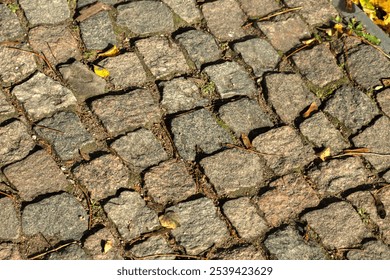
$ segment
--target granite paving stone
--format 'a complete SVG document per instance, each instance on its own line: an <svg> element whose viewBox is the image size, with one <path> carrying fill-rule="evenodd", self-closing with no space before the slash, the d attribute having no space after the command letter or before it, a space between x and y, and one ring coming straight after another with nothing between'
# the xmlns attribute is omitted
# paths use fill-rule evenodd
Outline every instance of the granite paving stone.
<svg viewBox="0 0 390 280"><path fill-rule="evenodd" d="M271 0L238 0L243 11L250 17L262 17L267 15L280 9L281 8L277 1Z"/></svg>
<svg viewBox="0 0 390 280"><path fill-rule="evenodd" d="M390 88L387 89L379 93L378 94L376 98L377 98L377 102L378 102L381 109L389 118L390 116Z"/></svg>
<svg viewBox="0 0 390 280"><path fill-rule="evenodd" d="M262 22L257 24L261 30L265 34L272 44L276 49L284 52L288 51L300 43L302 39L309 38L311 35L308 27L305 22L298 17L294 16L289 18L285 20L275 22L267 21ZM280 36L281 33L284 36Z"/></svg>
<svg viewBox="0 0 390 280"><path fill-rule="evenodd" d="M356 133L361 127L368 124L375 116L379 114L379 110L373 101L365 94L359 90L355 88L349 86L345 86L337 90L336 91L331 99L327 102L324 111L328 113L334 117L348 128L352 133Z"/></svg>
<svg viewBox="0 0 390 280"><path fill-rule="evenodd" d="M246 195L253 195L257 193L260 187L264 186L264 181L267 179L266 168L262 159L258 155L236 149L230 149L205 158L199 162L204 170L205 174L213 185L218 195L225 197L234 197Z"/></svg>
<svg viewBox="0 0 390 280"><path fill-rule="evenodd" d="M180 34L175 37L179 42L185 49L188 54L189 58L193 61L199 70L203 64L215 61L221 58L222 53L215 40L213 36L206 32L201 30L190 30Z"/></svg>
<svg viewBox="0 0 390 280"><path fill-rule="evenodd" d="M7 99L6 97L0 89L0 123L6 120L16 116L17 114L15 109L10 103Z"/></svg>
<svg viewBox="0 0 390 280"><path fill-rule="evenodd" d="M57 195L51 196L33 204L29 204L23 209L22 216L22 229L24 234L29 236L38 234L42 234L46 238L55 238L59 240L79 240L88 228L88 216L82 205L80 203L74 196L67 193L63 193Z"/></svg>
<svg viewBox="0 0 390 280"><path fill-rule="evenodd" d="M114 85L116 90L123 89L132 86L137 86L141 85L146 82L147 77L142 65L139 59L135 53L127 53L114 57L110 57L100 62L99 65L100 65L108 70L110 74L110 80Z"/></svg>
<svg viewBox="0 0 390 280"><path fill-rule="evenodd" d="M185 247L187 254L196 255L211 247L212 245L220 243L225 239L229 237L229 234L225 223L218 217L217 208L213 205L212 201L207 198L201 198L191 201L180 203L167 209L166 212L171 211L174 213L180 226L172 230L171 232L177 242L181 245Z"/></svg>
<svg viewBox="0 0 390 280"><path fill-rule="evenodd" d="M173 135L173 140L181 157L187 160L194 160L198 151L200 150L206 153L211 153L216 151L221 148L222 144L231 142L232 138L227 131L218 125L214 116L210 112L205 109L191 112L174 118L171 122L171 131Z"/></svg>
<svg viewBox="0 0 390 280"><path fill-rule="evenodd" d="M280 178L274 181L269 185L272 189L260 196L257 200L257 205L264 215L267 222L273 227L275 227L287 222L291 219L296 218L296 216L306 208L314 207L318 205L320 201L317 193L313 190L312 186L307 183L303 176L297 173L291 173Z"/></svg>
<svg viewBox="0 0 390 280"><path fill-rule="evenodd" d="M143 257L148 260L172 260L176 257L172 256L152 256L155 255L173 254L174 252L167 243L167 241L161 236L152 236L143 242L135 245L129 250L135 257L143 259Z"/></svg>
<svg viewBox="0 0 390 280"><path fill-rule="evenodd" d="M92 200L100 200L115 194L119 189L128 187L129 181L129 171L119 158L109 154L110 155L104 155L93 160L88 163L77 166L73 173L80 183L88 189Z"/></svg>
<svg viewBox="0 0 390 280"><path fill-rule="evenodd" d="M336 58L334 57L329 48L328 44L321 44L309 50L300 51L293 56L293 60L302 75L315 85L321 87L323 87L344 77L341 68L337 64Z"/></svg>
<svg viewBox="0 0 390 280"><path fill-rule="evenodd" d="M237 231L240 237L248 240L263 236L267 232L269 228L265 220L259 215L255 206L251 204L250 198L246 197L236 199L227 201L223 204L222 208L224 213L233 226Z"/></svg>
<svg viewBox="0 0 390 280"><path fill-rule="evenodd" d="M372 88L377 85L380 85L380 78L390 77L390 61L378 51L374 48L370 46L366 45L361 45L358 49L354 50L349 50L346 62L347 69L352 78L359 84L365 88L368 89Z"/></svg>
<svg viewBox="0 0 390 280"><path fill-rule="evenodd" d="M50 155L43 150L39 150L21 161L11 164L4 169L4 173L13 186L15 186L21 199L25 201L29 201L40 195L48 193L52 193L66 190L69 184L65 176Z"/></svg>
<svg viewBox="0 0 390 280"><path fill-rule="evenodd" d="M384 178L386 182L390 183L390 170L388 171L384 174L383 174L382 178L383 176L383 180Z"/></svg>
<svg viewBox="0 0 390 280"><path fill-rule="evenodd" d="M390 154L390 144L389 140L390 134L390 118L384 116L379 119L371 126L367 128L360 134L354 137L352 140L355 146L368 148L370 152L379 153ZM388 157L371 155L363 155L376 169L380 171L388 169L390 166L390 158Z"/></svg>
<svg viewBox="0 0 390 280"><path fill-rule="evenodd" d="M202 11L208 26L212 34L217 37L218 40L223 41L229 41L237 39L246 35L242 27L246 20L245 14L243 12L240 8L237 2L233 0L221 0L219 1L205 3L202 7Z"/></svg>
<svg viewBox="0 0 390 280"><path fill-rule="evenodd" d="M110 134L115 136L124 132L133 130L146 125L160 122L160 113L158 105L153 99L149 90L140 89L128 92L122 95L111 95L105 96L92 102L92 107L93 111L99 118L102 122L104 126Z"/></svg>
<svg viewBox="0 0 390 280"><path fill-rule="evenodd" d="M165 3L154 1L138 1L124 4L117 7L118 12L117 21L118 24L127 27L131 31L137 34L142 35L148 35L158 33L167 33L172 32L175 30L173 14L169 8Z"/></svg>
<svg viewBox="0 0 390 280"><path fill-rule="evenodd" d="M254 246L252 245L246 245L248 246L243 246L239 247L231 248L226 249L211 255L210 259L223 260L264 260L266 259L265 254Z"/></svg>
<svg viewBox="0 0 390 280"><path fill-rule="evenodd" d="M0 210L1 208L0 222L2 226L0 228L0 240L5 241L3 240L9 241L19 239L21 230L21 224L17 212L15 208L12 200L6 197L0 199Z"/></svg>
<svg viewBox="0 0 390 280"><path fill-rule="evenodd" d="M349 248L355 246L361 242L363 238L367 237L367 231L359 215L349 203L345 202L336 202L322 209L309 212L302 217L308 224L318 235L322 243L326 248L331 249Z"/></svg>
<svg viewBox="0 0 390 280"><path fill-rule="evenodd" d="M19 2L30 24L34 25L43 24L56 24L69 19L70 15L70 11L68 5L68 0L51 0L50 5L46 5L46 0L37 0L33 1L27 0L20 0Z"/></svg>
<svg viewBox="0 0 390 280"><path fill-rule="evenodd" d="M389 216L390 210L390 188L386 187L385 187L376 193L377 199L382 203L384 208L384 212L386 213L385 217L379 217L378 213L378 209L376 206L376 214L378 215L373 216L373 218L375 222L379 227L381 233L382 239L388 245L390 245L390 214ZM374 203L375 205L375 200Z"/></svg>
<svg viewBox="0 0 390 280"><path fill-rule="evenodd" d="M169 158L161 144L156 138L151 131L142 128L134 132L128 134L120 138L113 142L111 146L118 154L121 157L127 162L131 164L135 170L135 171L140 172L147 168L157 164Z"/></svg>
<svg viewBox="0 0 390 280"><path fill-rule="evenodd" d="M300 114L304 109L314 102L319 106L320 102L318 98L308 90L300 76L296 74L289 74L280 73L276 74L271 74L266 76L265 79L267 90L268 100L270 101L276 112L285 123L292 123Z"/></svg>
<svg viewBox="0 0 390 280"><path fill-rule="evenodd" d="M265 72L274 70L278 63L280 59L280 57L275 49L265 39L256 38L234 44L234 50L239 53L240 53L245 62L252 67L254 73L257 77L261 77L263 74Z"/></svg>
<svg viewBox="0 0 390 280"><path fill-rule="evenodd" d="M32 53L27 52L16 49L0 46L0 83L4 86L10 86L10 85L21 81L36 71L37 67Z"/></svg>
<svg viewBox="0 0 390 280"><path fill-rule="evenodd" d="M34 129L39 136L47 140L53 147L58 156L63 160L71 160L79 156L79 152L88 153L93 151L96 149L96 145L95 141L91 135L83 126L80 120L76 114L72 112L65 112L59 112L49 118L46 118L40 121Z"/></svg>
<svg viewBox="0 0 390 280"><path fill-rule="evenodd" d="M122 237L126 240L131 240L145 233L153 231L160 227L159 221L156 213L146 206L145 202L137 192L124 191L117 197L110 199L104 206L104 210L107 214L108 218L114 223Z"/></svg>
<svg viewBox="0 0 390 280"><path fill-rule="evenodd" d="M96 1L98 0L78 0L77 3L77 8L79 8L98 2ZM99 2L110 5L114 5L126 1L124 0L99 0L98 3Z"/></svg>
<svg viewBox="0 0 390 280"><path fill-rule="evenodd" d="M78 60L81 59L81 52L79 48L79 42L77 38L71 29L66 25L59 25L57 26L39 26L34 28L29 31L29 42L32 48L39 53L43 53L45 57L48 61L54 65L68 61L71 57Z"/></svg>
<svg viewBox="0 0 390 280"><path fill-rule="evenodd" d="M21 27L18 19L15 13L12 12L6 5L2 4L0 4L0 41L10 41L16 39L17 39L23 36L23 31Z"/></svg>
<svg viewBox="0 0 390 280"><path fill-rule="evenodd" d="M298 231L290 226L286 228L281 229L270 235L267 238L264 242L264 244L271 254L271 258L282 260L322 260L327 259L327 256L324 250L323 250L316 244L311 243L307 242L299 235Z"/></svg>
<svg viewBox="0 0 390 280"><path fill-rule="evenodd" d="M319 167L309 171L308 176L316 183L318 192L323 196L336 195L342 192L356 187L360 185L371 183L370 176L360 158L351 157L344 159L336 159L329 161L320 163Z"/></svg>
<svg viewBox="0 0 390 280"><path fill-rule="evenodd" d="M205 72L215 84L218 92L222 98L228 98L241 95L252 97L256 94L257 91L254 82L244 68L237 63L228 61L221 64L213 65L209 66L204 69Z"/></svg>
<svg viewBox="0 0 390 280"><path fill-rule="evenodd" d="M161 0L170 7L171 7L174 12L178 15L185 21L190 24L195 24L200 22L202 18L200 11L197 6L197 4L195 0Z"/></svg>
<svg viewBox="0 0 390 280"><path fill-rule="evenodd" d="M298 12L304 19L307 22L311 25L317 25L326 24L333 18L338 14L337 10L333 7L329 1L325 0L286 0L285 2L290 8L297 7L303 7Z"/></svg>
<svg viewBox="0 0 390 280"><path fill-rule="evenodd" d="M267 165L270 166L277 175L283 175L293 170L301 168L313 160L315 157L314 153L310 146L303 143L300 137L294 129L288 126L273 129L256 137L252 143L256 150L262 153L266 153L263 157L267 160Z"/></svg>
<svg viewBox="0 0 390 280"><path fill-rule="evenodd" d="M343 137L339 130L336 129L333 125L327 118L323 112L319 112L304 121L300 124L299 128L301 132L310 142L314 144L317 148L326 147L330 148L331 154L332 155L336 154L349 147L350 146L349 142L345 139Z"/></svg>
<svg viewBox="0 0 390 280"><path fill-rule="evenodd" d="M196 193L196 186L194 181L188 172L183 161L169 160L169 161L164 162L157 166L150 169L144 176L144 185L148 193L153 199L154 201L163 205L170 203L176 203L186 199Z"/></svg>
<svg viewBox="0 0 390 280"><path fill-rule="evenodd" d="M169 81L162 84L163 88L163 94L161 102L161 105L167 112L169 114L192 109L196 107L208 105L209 101L200 95L200 91L197 85L192 81L188 79L181 78L177 78Z"/></svg>
<svg viewBox="0 0 390 280"><path fill-rule="evenodd" d="M0 138L0 167L5 165L21 159L28 155L28 154L32 149L35 145L35 144L28 132L26 126L22 122L18 121L14 121L4 126L0 127L0 135L3 135Z"/></svg>
<svg viewBox="0 0 390 280"><path fill-rule="evenodd" d="M85 65L77 61L73 63L66 65L62 65L59 70L62 75L64 80L66 81L78 100L83 101L88 98L104 94L105 93L106 81L98 76Z"/></svg>
<svg viewBox="0 0 390 280"><path fill-rule="evenodd" d="M261 128L272 127L273 123L270 118L264 110L259 106L257 102L252 100L246 99L240 99L240 100L233 102L228 103L220 107L219 111L219 115L222 120L234 131L236 136L239 137L243 133L247 135L253 130Z"/></svg>
<svg viewBox="0 0 390 280"><path fill-rule="evenodd" d="M124 260L120 253L119 243L116 239L107 228L102 228L90 236L85 239L83 247L87 254L93 258L91 259L98 260ZM106 244L111 244L111 250L104 250Z"/></svg>
<svg viewBox="0 0 390 280"><path fill-rule="evenodd" d="M12 90L12 94L15 95L18 100L23 106L32 121L36 121L48 116L50 116L57 111L69 108L76 108L77 100L71 91L67 88L61 85L59 82L55 81L44 74L40 72L34 75L34 76L24 83L17 86Z"/></svg>
<svg viewBox="0 0 390 280"><path fill-rule="evenodd" d="M12 243L0 243L0 260L21 260L22 258L17 245Z"/></svg>
<svg viewBox="0 0 390 280"><path fill-rule="evenodd" d="M81 245L76 244L72 244L64 248L59 251L48 254L45 259L50 260L85 260L90 259L90 258L80 246Z"/></svg>
<svg viewBox="0 0 390 280"><path fill-rule="evenodd" d="M164 37L158 36L160 37L151 37L147 39L143 39L136 42L136 46L140 52L143 57L145 63L148 67L156 79L168 79L181 74L187 73L190 69L183 54L177 45L168 39Z"/></svg>
<svg viewBox="0 0 390 280"><path fill-rule="evenodd" d="M389 260L390 258L390 250L389 246L380 241L370 241L366 243L360 248L354 250L350 250L347 254L347 258L350 260Z"/></svg>
<svg viewBox="0 0 390 280"><path fill-rule="evenodd" d="M87 49L97 49L99 50L107 48L107 46L116 44L116 35L115 35L108 11L103 11L90 17L83 21L79 24L81 36L84 43Z"/></svg>

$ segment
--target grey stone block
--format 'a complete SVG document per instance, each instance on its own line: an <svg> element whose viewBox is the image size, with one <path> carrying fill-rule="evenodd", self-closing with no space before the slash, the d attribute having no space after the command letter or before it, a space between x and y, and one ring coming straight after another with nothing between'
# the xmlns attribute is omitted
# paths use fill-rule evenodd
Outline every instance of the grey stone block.
<svg viewBox="0 0 390 280"><path fill-rule="evenodd" d="M0 123L17 115L15 108L10 104L6 97L0 89Z"/></svg>
<svg viewBox="0 0 390 280"><path fill-rule="evenodd" d="M21 225L18 216L17 212L11 199L7 198L0 198L0 222L2 226L0 228L0 240L5 241L16 240L20 237L21 229Z"/></svg>
<svg viewBox="0 0 390 280"><path fill-rule="evenodd" d="M94 3L99 2L110 5L114 5L126 1L124 0L78 0L77 3L77 8L80 8Z"/></svg>
<svg viewBox="0 0 390 280"><path fill-rule="evenodd" d="M17 244L11 243L0 243L0 260L14 260L12 261L18 260L22 260L22 257L19 251L18 246Z"/></svg>
<svg viewBox="0 0 390 280"><path fill-rule="evenodd" d="M159 228L160 226L158 219L157 214L146 206L145 202L138 193L126 191L121 193L118 197L110 199L104 206L104 210L107 214L108 218L115 224L123 239L130 240L140 236L142 234L153 231Z"/></svg>
<svg viewBox="0 0 390 280"><path fill-rule="evenodd" d="M206 73L215 84L218 92L222 98L229 98L235 96L242 95L252 97L256 95L256 89L254 81L250 77L243 67L235 62L223 62L225 63L209 66L204 69Z"/></svg>
<svg viewBox="0 0 390 280"><path fill-rule="evenodd" d="M387 181L385 182L389 182L390 184L390 170L386 172L383 176L383 178Z"/></svg>
<svg viewBox="0 0 390 280"><path fill-rule="evenodd" d="M109 229L106 227L99 230L90 236L85 239L83 249L95 260L124 260L120 253L120 245L116 238L112 235ZM111 243L111 249L107 251L107 246L105 250L105 245Z"/></svg>
<svg viewBox="0 0 390 280"><path fill-rule="evenodd" d="M250 17L262 17L274 12L279 9L280 9L280 4L279 6L278 1L271 0L239 0L240 5L244 12Z"/></svg>
<svg viewBox="0 0 390 280"><path fill-rule="evenodd" d="M46 238L55 238L59 240L79 240L88 228L88 215L77 199L71 195L66 193L62 193L44 199L38 202L27 205L22 212L22 229L24 234L29 235L41 234Z"/></svg>
<svg viewBox="0 0 390 280"><path fill-rule="evenodd" d="M15 13L12 12L6 5L2 4L0 4L0 41L11 41L19 38L23 36L23 31L21 27L18 19Z"/></svg>
<svg viewBox="0 0 390 280"><path fill-rule="evenodd" d="M253 245L250 245L246 246L229 248L222 250L211 255L210 259L223 260L265 260L266 258L265 254L254 246Z"/></svg>
<svg viewBox="0 0 390 280"><path fill-rule="evenodd" d="M192 112L174 118L171 123L171 130L173 135L173 139L176 146L181 157L187 160L194 160L198 149L199 149L206 153L211 153L221 148L221 144L231 142L232 140L228 132L218 125L215 118L210 112L204 109Z"/></svg>
<svg viewBox="0 0 390 280"><path fill-rule="evenodd" d="M139 258L143 258L147 260L171 260L175 259L175 256L158 256L156 255L172 254L175 252L170 247L165 239L161 236L152 236L145 241L141 243L134 245L130 250L133 255Z"/></svg>
<svg viewBox="0 0 390 280"><path fill-rule="evenodd" d="M197 4L195 0L162 0L164 3L171 7L173 11L189 24L193 24L198 23L202 19L200 11L197 6Z"/></svg>
<svg viewBox="0 0 390 280"><path fill-rule="evenodd" d="M22 84L15 87L12 92L23 106L32 121L36 121L48 116L52 115L57 111L69 108L75 108L77 104L77 100L71 91L56 81L53 80L42 73L39 72L27 81Z"/></svg>
<svg viewBox="0 0 390 280"><path fill-rule="evenodd" d="M171 233L179 244L185 247L188 254L196 255L211 247L214 244L222 243L225 239L229 237L229 234L225 224L217 215L217 208L213 205L212 201L206 198L202 198L191 201L180 203L167 209L166 212L170 211L174 213L176 219L180 226L172 230Z"/></svg>
<svg viewBox="0 0 390 280"><path fill-rule="evenodd" d="M76 244L72 244L59 251L48 254L46 258L48 260L85 260L90 259L90 258L80 246L81 245Z"/></svg>
<svg viewBox="0 0 390 280"><path fill-rule="evenodd" d="M134 132L128 134L120 138L112 143L111 147L117 152L119 156L132 165L136 172L140 172L149 167L157 164L169 158L164 150L160 142L156 138L151 131L145 129L141 129Z"/></svg>
<svg viewBox="0 0 390 280"><path fill-rule="evenodd" d="M70 12L67 0L51 0L50 5L48 5L46 0L37 0L33 1L27 0L20 0L19 2L28 20L32 25L45 24L56 24L66 20L70 17Z"/></svg>
<svg viewBox="0 0 390 280"><path fill-rule="evenodd" d="M4 173L10 182L15 186L18 191L20 198L25 201L29 201L40 195L54 192L65 191L69 184L65 176L52 158L45 151L41 150L29 156L25 159L16 163L12 164L4 169Z"/></svg>
<svg viewBox="0 0 390 280"><path fill-rule="evenodd" d="M389 118L390 116L390 88L380 92L377 96L377 102L378 102L381 109Z"/></svg>
<svg viewBox="0 0 390 280"><path fill-rule="evenodd" d="M383 243L382 241L370 241L362 245L362 247L354 250L350 250L347 254L347 258L350 260L389 260L390 258L390 249L388 245Z"/></svg>

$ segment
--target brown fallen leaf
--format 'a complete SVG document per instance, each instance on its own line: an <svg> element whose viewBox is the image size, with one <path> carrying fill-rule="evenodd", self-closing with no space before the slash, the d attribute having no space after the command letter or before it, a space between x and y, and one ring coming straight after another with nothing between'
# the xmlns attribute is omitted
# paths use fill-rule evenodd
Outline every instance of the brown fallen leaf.
<svg viewBox="0 0 390 280"><path fill-rule="evenodd" d="M251 149L253 147L249 138L245 133L242 133L241 135L241 139L244 145L247 149Z"/></svg>
<svg viewBox="0 0 390 280"><path fill-rule="evenodd" d="M317 110L318 112L318 107L316 103L317 102L313 102L309 107L303 114L303 117L306 118L307 118L312 115L312 113L316 112Z"/></svg>
<svg viewBox="0 0 390 280"><path fill-rule="evenodd" d="M97 3L80 11L80 15L76 18L76 21L81 22L89 18L102 11L109 10L113 9L109 5L99 2L97 2Z"/></svg>
<svg viewBox="0 0 390 280"><path fill-rule="evenodd" d="M117 56L120 52L120 51L116 45L113 46L113 47L106 51L98 54L98 57L112 57Z"/></svg>
<svg viewBox="0 0 390 280"><path fill-rule="evenodd" d="M329 156L330 158L331 153L331 149L328 147L325 148L321 151L318 153L315 154L323 161L325 161Z"/></svg>
<svg viewBox="0 0 390 280"><path fill-rule="evenodd" d="M355 154L364 153L368 153L371 151L367 148L356 148L354 149L347 149L343 150L343 154Z"/></svg>

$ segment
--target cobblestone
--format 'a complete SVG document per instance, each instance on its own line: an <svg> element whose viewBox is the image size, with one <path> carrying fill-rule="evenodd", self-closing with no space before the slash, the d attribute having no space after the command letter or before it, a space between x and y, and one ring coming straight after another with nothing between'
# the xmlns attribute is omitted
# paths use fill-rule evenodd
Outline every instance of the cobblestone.
<svg viewBox="0 0 390 280"><path fill-rule="evenodd" d="M390 257L390 251L389 246L380 241L371 241L364 244L361 249L353 250L348 252L347 254L347 258L351 260L388 260Z"/></svg>
<svg viewBox="0 0 390 280"><path fill-rule="evenodd" d="M0 123L6 120L16 116L16 112L15 109L9 102L1 90L0 92Z"/></svg>
<svg viewBox="0 0 390 280"><path fill-rule="evenodd" d="M390 117L390 89L387 89L381 92L377 95L377 100L382 111L389 117Z"/></svg>
<svg viewBox="0 0 390 280"><path fill-rule="evenodd" d="M2 225L1 229L0 230L0 240L15 240L19 238L21 230L21 227L19 219L15 208L11 199L7 198L1 198L0 201L0 206L1 212L0 221Z"/></svg>
<svg viewBox="0 0 390 280"><path fill-rule="evenodd" d="M266 258L264 253L260 250L255 247L256 246L248 245L250 246L245 246L234 248L229 248L222 251L216 253L211 256L211 259L224 260L265 260Z"/></svg>
<svg viewBox="0 0 390 280"><path fill-rule="evenodd" d="M163 0L163 2L172 8L172 10L184 20L188 23L191 24L199 23L202 19L201 14L198 8L197 9L196 1L194 0Z"/></svg>
<svg viewBox="0 0 390 280"><path fill-rule="evenodd" d="M239 0L241 7L246 14L251 17L260 17L265 16L281 8L277 1L259 0Z"/></svg>
<svg viewBox="0 0 390 280"><path fill-rule="evenodd" d="M17 245L10 243L1 243L0 246L0 260L21 260L22 258L22 257L18 249Z"/></svg>
<svg viewBox="0 0 390 280"><path fill-rule="evenodd" d="M89 259L89 257L85 252L79 245L75 244L72 244L57 252L55 252L48 254L47 259L50 260L76 260L74 259L80 260L84 260Z"/></svg>
<svg viewBox="0 0 390 280"><path fill-rule="evenodd" d="M23 9L24 12L27 18L32 25L45 24L55 24L64 21L70 17L70 11L68 7L68 2L65 0L55 0L51 1L50 5L45 5L47 1L43 0L37 0L33 2L26 0L20 0L19 3Z"/></svg>
<svg viewBox="0 0 390 280"><path fill-rule="evenodd" d="M298 11L306 21L311 25L316 25L327 24L330 19L334 18L337 14L337 10L326 0L287 0L285 3L290 7L303 7Z"/></svg>
<svg viewBox="0 0 390 280"><path fill-rule="evenodd" d="M16 14L11 11L6 5L2 4L0 4L0 41L4 41L18 39L18 38L23 36L23 31L20 25L17 17Z"/></svg>
<svg viewBox="0 0 390 280"><path fill-rule="evenodd" d="M169 246L164 238L160 236L152 236L145 241L139 244L134 245L131 249L131 253L135 255L137 258L141 258L159 260L170 260L174 259L174 256L169 256L153 257L153 255L156 255L173 254L173 251Z"/></svg>
<svg viewBox="0 0 390 280"><path fill-rule="evenodd" d="M96 260L121 260L123 259L118 248L119 247L119 243L106 227L99 230L95 233L87 238L84 243L84 249L89 256ZM111 249L107 250L107 245L111 243ZM104 249L106 245L106 250Z"/></svg>

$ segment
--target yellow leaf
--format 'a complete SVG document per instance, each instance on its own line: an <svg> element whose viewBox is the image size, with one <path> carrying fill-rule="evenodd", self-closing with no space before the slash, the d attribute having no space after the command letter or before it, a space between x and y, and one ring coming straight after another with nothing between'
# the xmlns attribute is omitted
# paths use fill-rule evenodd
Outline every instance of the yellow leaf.
<svg viewBox="0 0 390 280"><path fill-rule="evenodd" d="M336 23L334 26L334 28L337 32L342 33L344 32L344 26L340 23Z"/></svg>
<svg viewBox="0 0 390 280"><path fill-rule="evenodd" d="M159 221L162 226L169 229L174 229L180 226L179 222L174 219L173 216L173 212L169 212L169 213L164 214L166 215L159 216Z"/></svg>
<svg viewBox="0 0 390 280"><path fill-rule="evenodd" d="M115 44L113 47L106 51L98 54L98 57L110 57L117 56L120 52L120 51Z"/></svg>
<svg viewBox="0 0 390 280"><path fill-rule="evenodd" d="M317 41L317 38L310 38L312 39L304 40L301 42L306 45L310 45Z"/></svg>
<svg viewBox="0 0 390 280"><path fill-rule="evenodd" d="M108 70L102 67L96 66L98 65L93 65L93 69L96 75L98 75L100 77L105 78L109 76L110 74Z"/></svg>
<svg viewBox="0 0 390 280"><path fill-rule="evenodd" d="M317 102L312 102L308 109L303 113L303 117L306 118L307 118L314 112L318 111L318 107L316 103Z"/></svg>
<svg viewBox="0 0 390 280"><path fill-rule="evenodd" d="M108 240L104 242L104 244L103 253L105 254L110 250L111 250L113 244L111 240Z"/></svg>
<svg viewBox="0 0 390 280"><path fill-rule="evenodd" d="M328 158L331 154L331 150L328 146L327 148L323 149L321 152L317 153L317 156L323 161L325 161L327 157Z"/></svg>

